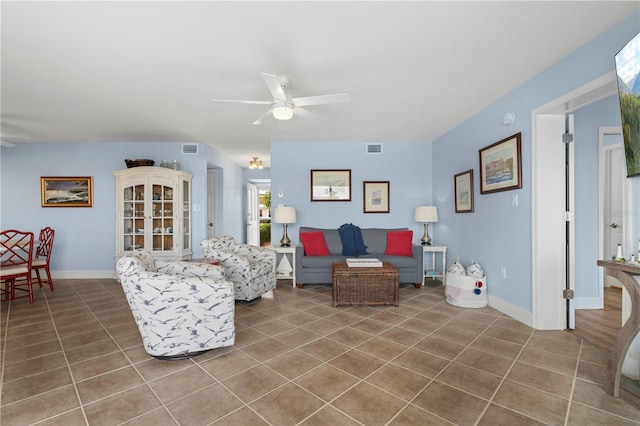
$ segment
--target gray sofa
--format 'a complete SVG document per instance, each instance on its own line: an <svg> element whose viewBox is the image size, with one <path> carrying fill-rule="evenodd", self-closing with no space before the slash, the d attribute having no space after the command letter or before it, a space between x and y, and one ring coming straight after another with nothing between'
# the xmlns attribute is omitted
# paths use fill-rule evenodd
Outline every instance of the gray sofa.
<svg viewBox="0 0 640 426"><path fill-rule="evenodd" d="M298 288L302 288L304 284L332 284L332 263L342 261L349 257L355 257L342 255L342 244L338 229L325 229L306 227L300 227L299 232L322 231L330 254L326 256L306 256L302 244L298 245L295 252L296 258L296 282ZM368 228L361 228L362 236L368 252L358 258L377 258L383 261L389 262L398 267L400 283L412 283L419 288L423 282L423 247L418 244L412 244L412 256L389 256L385 255L388 231L406 230L407 228L388 229Z"/></svg>

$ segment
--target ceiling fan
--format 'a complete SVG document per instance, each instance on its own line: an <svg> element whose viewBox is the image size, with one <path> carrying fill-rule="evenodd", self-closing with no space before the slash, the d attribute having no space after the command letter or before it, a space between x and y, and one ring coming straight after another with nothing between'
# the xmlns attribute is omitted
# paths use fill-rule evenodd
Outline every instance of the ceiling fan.
<svg viewBox="0 0 640 426"><path fill-rule="evenodd" d="M261 116L253 123L254 125L261 124L264 119L271 115L276 119L281 120L290 120L294 114L308 117L314 115L302 107L325 104L350 102L348 93L301 97L293 98L289 97L285 90L290 82L286 76L278 76L273 74L261 73L266 84L273 97L273 101L235 100L211 100L214 102L229 102L247 104L271 105L271 108Z"/></svg>

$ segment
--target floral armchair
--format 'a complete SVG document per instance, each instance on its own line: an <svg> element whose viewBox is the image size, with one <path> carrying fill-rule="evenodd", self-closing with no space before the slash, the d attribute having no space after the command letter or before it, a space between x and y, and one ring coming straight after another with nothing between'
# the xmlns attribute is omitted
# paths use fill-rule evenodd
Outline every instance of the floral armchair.
<svg viewBox="0 0 640 426"><path fill-rule="evenodd" d="M219 259L224 268L227 279L234 283L235 295L236 300L250 301L259 298L265 293L274 289L276 285L276 252L271 249L236 243L232 236L221 236L202 241L201 245L204 257Z"/></svg>
<svg viewBox="0 0 640 426"><path fill-rule="evenodd" d="M140 250L128 254L117 261L117 273L143 340L145 350L152 356L163 359L172 358L186 358L217 347L232 346L235 341L234 316L235 312L233 283L226 280L222 268L215 265L191 262L154 260L148 251Z"/></svg>

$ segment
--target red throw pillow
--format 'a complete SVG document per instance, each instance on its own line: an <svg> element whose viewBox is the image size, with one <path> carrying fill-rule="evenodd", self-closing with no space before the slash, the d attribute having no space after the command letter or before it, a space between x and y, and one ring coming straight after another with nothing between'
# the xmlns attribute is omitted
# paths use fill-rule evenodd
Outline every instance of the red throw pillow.
<svg viewBox="0 0 640 426"><path fill-rule="evenodd" d="M402 256L412 256L412 243L413 231L411 230L401 231L391 231L387 232L387 243L386 248L385 255Z"/></svg>
<svg viewBox="0 0 640 426"><path fill-rule="evenodd" d="M300 239L303 245L305 252L306 256L326 256L330 254L322 231L314 231L310 232L304 232L300 233Z"/></svg>

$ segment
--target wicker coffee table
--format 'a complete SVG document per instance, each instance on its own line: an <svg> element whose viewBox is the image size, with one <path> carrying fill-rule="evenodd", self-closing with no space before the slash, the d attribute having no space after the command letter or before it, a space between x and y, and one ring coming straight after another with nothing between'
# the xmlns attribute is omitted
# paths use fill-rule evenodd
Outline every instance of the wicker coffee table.
<svg viewBox="0 0 640 426"><path fill-rule="evenodd" d="M398 268L390 263L384 262L382 267L350 267L344 262L335 262L332 267L333 287L333 306L346 305L364 305L368 306L387 305L399 306L399 279Z"/></svg>

